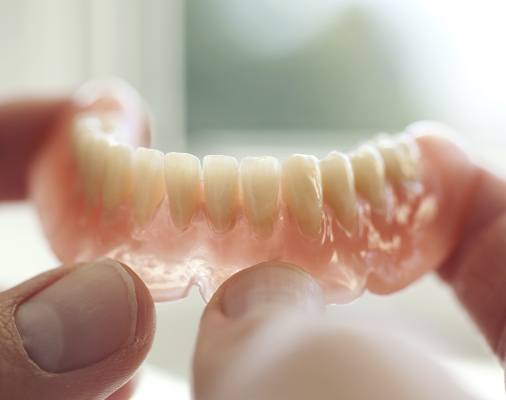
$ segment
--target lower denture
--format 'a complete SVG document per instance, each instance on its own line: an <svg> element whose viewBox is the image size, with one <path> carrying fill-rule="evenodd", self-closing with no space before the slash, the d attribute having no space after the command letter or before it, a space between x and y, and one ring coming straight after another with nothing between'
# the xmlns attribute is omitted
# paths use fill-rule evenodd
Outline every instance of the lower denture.
<svg viewBox="0 0 506 400"><path fill-rule="evenodd" d="M434 149L433 139L406 135L369 143L350 155L334 152L321 162L312 156L294 155L281 165L272 157L247 158L240 165L231 157L208 156L201 167L197 159L190 154L170 153L166 156L155 150L137 148L142 142L138 109L132 118L132 104L136 104L136 96L130 91L121 90L119 95L114 90L97 95L91 102L72 105L56 127L57 132L34 163L31 175L31 194L40 212L42 224L56 255L66 264L106 256L113 257L133 267L146 282L156 301L184 298L193 284L198 286L204 298L209 299L219 285L233 273L260 262L278 260L296 264L314 276L325 291L329 303L347 302L357 297L367 288L377 293L387 293L400 289L435 266L448 254L455 239L467 188L460 183L451 184L451 171L444 171L444 155ZM83 155L84 136L101 130L101 115L112 110L130 120L121 127L132 131L120 133L131 141L94 137L89 156ZM88 126L81 120L89 118Z"/></svg>

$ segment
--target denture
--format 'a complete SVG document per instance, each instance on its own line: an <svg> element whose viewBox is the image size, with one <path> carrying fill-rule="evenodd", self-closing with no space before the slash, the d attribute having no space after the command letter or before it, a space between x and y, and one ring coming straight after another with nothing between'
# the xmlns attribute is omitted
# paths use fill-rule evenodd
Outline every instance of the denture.
<svg viewBox="0 0 506 400"><path fill-rule="evenodd" d="M31 175L31 194L39 210L44 230L56 255L66 264L107 256L126 263L140 274L158 301L183 298L194 284L208 300L218 286L233 273L257 263L274 260L296 264L314 277L323 288L329 303L348 302L367 290L378 293L390 293L403 287L443 261L454 245L471 183L459 181L451 159L463 156L453 144L427 135L427 127L416 125L397 135L381 135L349 152L333 151L322 161L311 155L294 154L282 162L271 156L238 159L222 155L208 155L201 160L188 153L163 153L149 147L149 132L138 95L123 84L88 84L78 91L47 145L34 162Z"/></svg>

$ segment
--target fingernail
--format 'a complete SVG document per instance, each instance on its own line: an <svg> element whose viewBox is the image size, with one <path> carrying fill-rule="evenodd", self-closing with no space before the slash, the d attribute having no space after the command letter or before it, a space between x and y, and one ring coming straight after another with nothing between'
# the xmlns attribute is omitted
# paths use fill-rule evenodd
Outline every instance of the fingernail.
<svg viewBox="0 0 506 400"><path fill-rule="evenodd" d="M282 309L294 310L304 312L322 310L324 305L324 297L320 287L307 273L296 267L289 264L273 262L260 264L239 273L226 284L221 300L223 313L230 318L242 318L256 311L276 312Z"/></svg>
<svg viewBox="0 0 506 400"><path fill-rule="evenodd" d="M25 349L32 360L43 369L50 372L64 372L81 368L97 363L116 351L135 335L137 308L135 288L132 278L120 264L112 260L105 259L78 267L19 306L15 317L18 330L22 338Z"/></svg>

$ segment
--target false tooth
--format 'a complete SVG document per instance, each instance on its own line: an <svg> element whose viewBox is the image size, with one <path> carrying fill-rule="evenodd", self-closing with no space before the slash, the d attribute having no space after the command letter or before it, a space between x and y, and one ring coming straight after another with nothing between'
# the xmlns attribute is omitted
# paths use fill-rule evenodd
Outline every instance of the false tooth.
<svg viewBox="0 0 506 400"><path fill-rule="evenodd" d="M111 146L108 139L100 134L89 135L89 140L83 159L83 168L84 174L83 178L85 191L88 201L92 206L96 206L99 202L101 198L101 192L103 187L105 162L106 156Z"/></svg>
<svg viewBox="0 0 506 400"><path fill-rule="evenodd" d="M385 165L385 171L388 178L395 182L398 182L406 180L411 180L416 178L416 166L417 162L409 144L403 141L399 140L396 141L389 138L382 138L377 142L376 146L382 157Z"/></svg>
<svg viewBox="0 0 506 400"><path fill-rule="evenodd" d="M78 172L82 175L84 175L85 171L88 167L88 159L89 155L86 147L93 141L90 137L95 135L100 134L100 121L95 117L81 115L75 118L72 131L72 138L74 154Z"/></svg>
<svg viewBox="0 0 506 400"><path fill-rule="evenodd" d="M164 172L164 155L159 151L152 149L142 148L138 148L135 153L134 160L134 173L133 198L135 210L135 216L138 223L143 225L150 221L159 205L163 199L165 192L163 172Z"/></svg>
<svg viewBox="0 0 506 400"><path fill-rule="evenodd" d="M179 230L185 230L189 225L193 216L196 211L200 201L201 169L199 159L191 154L183 153L168 153L165 157L165 179L170 211L173 223Z"/></svg>
<svg viewBox="0 0 506 400"><path fill-rule="evenodd" d="M278 160L272 157L247 157L242 160L240 169L242 196L244 211L249 223L257 235L263 238L269 237L273 230L274 223L279 211L280 166Z"/></svg>
<svg viewBox="0 0 506 400"><path fill-rule="evenodd" d="M203 161L203 175L205 204L207 216L211 224L216 232L221 233L228 231L234 225L238 203L238 162L234 157L209 155L205 157Z"/></svg>
<svg viewBox="0 0 506 400"><path fill-rule="evenodd" d="M353 232L356 220L356 198L354 176L350 160L348 156L342 153L336 152L332 152L324 159L320 161L320 167L322 178L323 193L324 201L330 206L339 222L344 229L349 232Z"/></svg>
<svg viewBox="0 0 506 400"><path fill-rule="evenodd" d="M357 191L365 197L369 202L373 210L383 212L386 206L385 185L385 167L382 159L378 151L372 146L368 145L364 145L355 152L350 155L352 165L355 178L355 184Z"/></svg>
<svg viewBox="0 0 506 400"><path fill-rule="evenodd" d="M322 227L322 192L321 177L317 159L312 156L296 154L291 156L284 162L282 170L282 185L283 197L287 205L290 212L295 218L303 234L312 238L316 238L321 235Z"/></svg>
<svg viewBox="0 0 506 400"><path fill-rule="evenodd" d="M133 168L133 156L132 151L128 146L121 144L115 144L110 147L105 162L105 175L103 191L103 202L105 210L108 212L112 211L123 202L130 193L132 188Z"/></svg>

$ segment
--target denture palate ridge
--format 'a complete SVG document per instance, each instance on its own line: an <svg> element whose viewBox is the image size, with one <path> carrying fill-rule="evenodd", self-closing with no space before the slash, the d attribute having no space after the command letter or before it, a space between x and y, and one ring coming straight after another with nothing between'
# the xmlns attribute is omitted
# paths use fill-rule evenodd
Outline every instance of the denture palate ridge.
<svg viewBox="0 0 506 400"><path fill-rule="evenodd" d="M95 207L101 200L106 213L111 213L128 199L132 200L135 221L142 226L150 222L166 195L172 224L182 232L191 225L193 217L202 209L212 230L217 233L225 233L234 228L240 211L258 238L267 238L272 234L281 212L281 203L285 204L290 218L294 220L302 234L311 239L322 236L324 203L329 208L342 228L350 234L355 230L357 216L357 197L361 195L375 212L384 212L386 205L386 188L387 180L394 184L418 178L418 156L416 146L411 139L404 137L381 136L348 153L334 151L320 161L313 156L297 154L288 157L282 164L274 157L246 157L239 163L234 157L215 155L205 156L201 164L198 158L188 153L163 153L157 150L140 147L136 149L117 141L114 134L105 134L102 120L85 116L75 122L72 138L77 170L80 175L86 200Z"/></svg>

